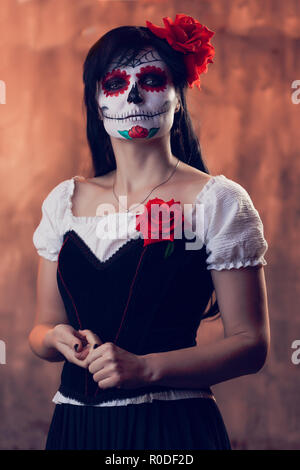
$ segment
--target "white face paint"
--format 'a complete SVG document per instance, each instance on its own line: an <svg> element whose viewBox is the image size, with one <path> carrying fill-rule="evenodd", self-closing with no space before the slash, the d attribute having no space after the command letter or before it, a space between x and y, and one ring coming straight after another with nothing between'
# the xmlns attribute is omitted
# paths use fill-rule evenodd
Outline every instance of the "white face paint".
<svg viewBox="0 0 300 470"><path fill-rule="evenodd" d="M151 48L147 48L139 53L131 64L123 66L114 60L110 65L107 72L99 83L97 99L102 114L104 127L109 135L122 139L147 139L168 134L172 128L175 109L178 101L170 73L166 65L162 60L157 51Z"/></svg>

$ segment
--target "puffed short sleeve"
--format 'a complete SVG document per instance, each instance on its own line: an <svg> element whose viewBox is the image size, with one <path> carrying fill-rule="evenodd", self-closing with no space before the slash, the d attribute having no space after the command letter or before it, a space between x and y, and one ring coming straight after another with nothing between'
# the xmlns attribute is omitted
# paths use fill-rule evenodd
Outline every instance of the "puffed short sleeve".
<svg viewBox="0 0 300 470"><path fill-rule="evenodd" d="M53 188L46 197L43 202L41 207L42 213L42 217L39 224L35 230L33 236L33 243L39 255L51 261L57 261L59 252L63 242L63 235L64 219L67 202L67 191L68 180L65 180Z"/></svg>
<svg viewBox="0 0 300 470"><path fill-rule="evenodd" d="M205 231L205 243L208 256L206 260L208 270L214 269L219 270L261 265L266 265L267 263L264 257L269 245L264 237L264 230L262 221L247 191L239 184L223 176L223 178L219 178L206 195L209 201L205 213L207 224Z"/></svg>

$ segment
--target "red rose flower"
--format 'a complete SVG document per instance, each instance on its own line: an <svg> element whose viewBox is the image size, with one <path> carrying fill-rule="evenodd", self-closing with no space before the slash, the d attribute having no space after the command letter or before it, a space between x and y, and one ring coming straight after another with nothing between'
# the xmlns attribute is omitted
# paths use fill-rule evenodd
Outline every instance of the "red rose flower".
<svg viewBox="0 0 300 470"><path fill-rule="evenodd" d="M149 244L161 241L168 240L174 241L174 235L179 227L182 223L184 219L181 206L179 201L174 202L174 198L167 202L159 198L155 198L148 201L146 205L143 213L136 216L136 229L142 233L144 240L144 247Z"/></svg>
<svg viewBox="0 0 300 470"><path fill-rule="evenodd" d="M132 138L143 138L147 137L149 132L148 129L144 128L140 126L134 126L129 130L128 135Z"/></svg>
<svg viewBox="0 0 300 470"><path fill-rule="evenodd" d="M200 81L199 74L207 72L208 63L213 63L213 58L215 54L214 46L210 43L210 39L215 33L192 17L184 14L177 14L174 22L168 17L162 18L166 28L159 27L146 20L146 26L157 36L166 40L172 48L185 54L184 59L187 71L187 79L190 87L196 85L200 90Z"/></svg>

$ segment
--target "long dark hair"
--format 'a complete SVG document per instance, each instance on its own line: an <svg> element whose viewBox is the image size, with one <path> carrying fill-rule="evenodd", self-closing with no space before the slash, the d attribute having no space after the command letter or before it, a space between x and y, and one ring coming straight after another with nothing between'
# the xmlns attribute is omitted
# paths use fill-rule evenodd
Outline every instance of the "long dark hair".
<svg viewBox="0 0 300 470"><path fill-rule="evenodd" d="M117 57L126 65L142 50L148 47L153 47L159 54L161 58L169 68L175 89L181 100L180 110L174 114L174 121L170 133L171 152L183 162L209 175L209 170L203 160L198 139L194 132L192 122L186 105L186 93L188 86L186 78L186 71L182 53L175 50L164 40L157 37L147 28L142 26L121 26L109 31L100 38L90 49L85 60L83 68L84 94L84 100L87 116L87 137L92 156L94 176L101 176L116 169L116 162L110 138L104 127L103 123L99 116L99 106L96 99L97 85L104 75L111 61ZM211 305L202 318L214 316L219 312L217 301L213 304L211 300Z"/></svg>

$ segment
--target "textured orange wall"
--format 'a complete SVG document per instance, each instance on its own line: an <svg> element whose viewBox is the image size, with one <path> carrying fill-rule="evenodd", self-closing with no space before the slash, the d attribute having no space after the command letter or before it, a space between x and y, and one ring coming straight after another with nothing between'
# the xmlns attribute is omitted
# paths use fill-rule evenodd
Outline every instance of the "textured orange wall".
<svg viewBox="0 0 300 470"><path fill-rule="evenodd" d="M203 77L201 94L197 89L189 90L188 103L195 128L200 138L204 157L212 174L223 174L246 187L262 218L269 247L265 271L268 288L272 343L268 362L258 374L239 378L215 386L214 390L234 447L238 449L300 449L300 443L300 367L291 363L291 342L300 337L299 296L299 162L299 128L300 106L291 102L291 82L300 78L300 12L298 1L286 0L245 1L232 0L162 1L31 0L1 0L0 27L0 79L6 84L6 104L0 104L1 235L0 294L0 339L6 342L6 364L0 364L0 449L43 449L54 405L50 402L58 385L61 365L39 360L29 349L27 339L34 317L35 283L38 258L32 243L32 234L41 217L41 202L50 189L60 181L76 174L88 174L90 165L82 106L82 64L89 47L109 29L126 24L145 24L145 18L160 25L163 17L183 13L194 16L217 33L212 41L216 48L215 64L210 66L208 75ZM199 331L199 342L211 339L206 333L207 326ZM220 322L215 322L215 333L222 332Z"/></svg>

